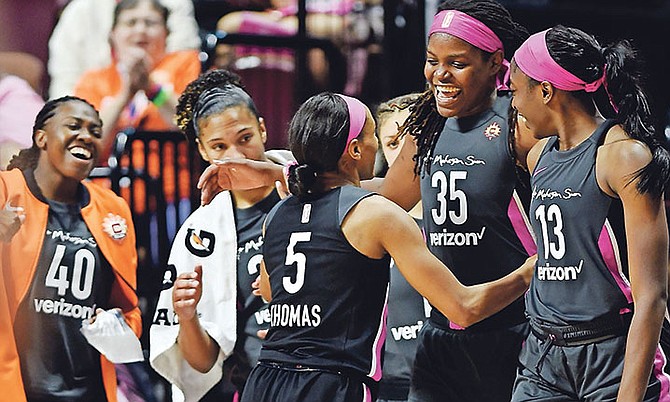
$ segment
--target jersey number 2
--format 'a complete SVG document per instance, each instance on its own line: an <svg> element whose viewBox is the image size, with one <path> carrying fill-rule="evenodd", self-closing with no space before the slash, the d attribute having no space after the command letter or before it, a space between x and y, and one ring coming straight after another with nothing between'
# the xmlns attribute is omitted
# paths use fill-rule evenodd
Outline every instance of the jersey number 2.
<svg viewBox="0 0 670 402"><path fill-rule="evenodd" d="M298 242L308 242L311 238L311 232L296 232L291 234L286 256L285 265L290 266L296 263L296 274L295 281L292 281L290 276L284 276L282 282L285 290L289 293L294 294L300 290L304 284L305 275L306 257L303 253L295 252L295 247Z"/></svg>

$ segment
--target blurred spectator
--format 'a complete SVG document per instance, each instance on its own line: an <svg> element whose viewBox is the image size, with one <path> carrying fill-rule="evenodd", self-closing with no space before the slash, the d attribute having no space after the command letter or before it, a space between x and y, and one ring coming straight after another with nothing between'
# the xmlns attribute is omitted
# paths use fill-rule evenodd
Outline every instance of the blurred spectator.
<svg viewBox="0 0 670 402"><path fill-rule="evenodd" d="M189 82L197 78L201 69L197 51L180 51L168 53L166 47L168 10L156 0L123 0L115 7L110 42L112 46L113 62L105 68L86 72L75 87L75 94L87 100L100 110L100 115L104 122L103 137L103 147L108 152L118 131L130 127L146 130L177 130L173 120L178 97Z"/></svg>
<svg viewBox="0 0 670 402"><path fill-rule="evenodd" d="M102 68L111 63L111 53L109 37L112 26L113 9L119 1L115 0L72 0L64 9L49 41L49 50L48 71L51 79L49 96L53 98L72 93L75 85L84 72L90 69ZM166 48L168 52L200 48L200 39L198 33L198 26L194 16L193 4L191 0L160 0L170 11L167 23L168 32Z"/></svg>
<svg viewBox="0 0 670 402"><path fill-rule="evenodd" d="M362 58L355 50L360 49L369 39L371 28L362 12L365 7L365 0L307 0L307 33L309 37L331 40L348 59L347 72L348 79L344 93L359 94L367 65L364 48ZM288 36L294 35L298 32L297 0L269 0L267 9L260 11L237 11L226 14L218 22L217 29L230 33ZM310 71L317 88L328 89L329 65L324 53L317 49L312 49L308 54L308 62ZM240 47L236 49L228 45L222 45L217 50L217 66L229 69L235 60L253 53L248 47ZM256 51L256 56L262 58L264 64L280 64L279 69L285 69L285 63L291 63L291 55L284 52L260 52Z"/></svg>
<svg viewBox="0 0 670 402"><path fill-rule="evenodd" d="M19 149L28 148L32 145L32 128L37 114L44 104L43 100L25 80L16 76L0 72L0 170L4 170L12 156L18 153Z"/></svg>

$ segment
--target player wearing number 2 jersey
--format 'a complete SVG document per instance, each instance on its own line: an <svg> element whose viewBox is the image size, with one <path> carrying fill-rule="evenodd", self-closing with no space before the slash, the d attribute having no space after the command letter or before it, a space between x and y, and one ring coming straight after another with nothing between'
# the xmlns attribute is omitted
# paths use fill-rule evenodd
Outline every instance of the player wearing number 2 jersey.
<svg viewBox="0 0 670 402"><path fill-rule="evenodd" d="M129 209L125 202L110 191L83 181L93 168L100 150L101 121L94 108L80 98L66 97L48 102L37 116L33 134L33 146L23 151L10 162L9 171L0 173L0 232L2 255L0 266L3 275L0 281L0 355L2 359L0 370L0 386L3 400L36 402L45 401L116 401L116 377L113 365L89 345L79 330L82 320L94 318L97 309L120 308L131 328L139 335L141 322L135 291L136 260L135 237Z"/></svg>
<svg viewBox="0 0 670 402"><path fill-rule="evenodd" d="M376 396L377 383L381 377L390 256L411 285L433 304L460 325L468 326L496 312L517 298L523 291L532 259L528 259L523 267L495 282L465 288L426 247L420 231L414 220L395 204L376 194L358 188L361 179L372 177L377 143L374 133L374 121L367 107L356 99L337 94L324 93L311 98L302 105L292 120L289 130L289 141L298 165L289 166L288 184L293 194L273 207L265 223L264 263L261 268L260 292L270 301L270 329L260 355L260 364L253 369L242 397L242 402L351 401L372 401Z"/></svg>

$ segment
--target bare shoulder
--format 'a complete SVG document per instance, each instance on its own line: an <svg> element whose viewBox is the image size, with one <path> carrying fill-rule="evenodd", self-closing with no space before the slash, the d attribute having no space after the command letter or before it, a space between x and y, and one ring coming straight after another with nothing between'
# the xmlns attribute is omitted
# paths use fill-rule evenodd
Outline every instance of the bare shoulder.
<svg viewBox="0 0 670 402"><path fill-rule="evenodd" d="M390 230L396 231L405 227L409 224L415 224L413 220L400 206L380 195L375 194L361 200L350 212L345 219L343 223L343 229L355 230L359 230L368 234L373 237L377 234L381 234Z"/></svg>
<svg viewBox="0 0 670 402"><path fill-rule="evenodd" d="M367 217L369 219L381 219L390 218L397 215L406 215L406 212L402 208L392 201L379 194L374 194L361 200L356 206L352 212L355 214L360 214Z"/></svg>
<svg viewBox="0 0 670 402"><path fill-rule="evenodd" d="M621 126L616 125L609 130L602 145L598 149L596 164L596 176L601 187L604 191L612 196L620 196L625 189L635 190L636 186L628 186L637 173L651 162L653 156L649 148L644 142L632 138L625 132Z"/></svg>
<svg viewBox="0 0 670 402"><path fill-rule="evenodd" d="M384 243L388 234L406 231L410 222L416 225L409 215L396 204L380 195L375 194L365 198L358 202L347 215L342 224L342 232L352 246L363 254L371 258L382 258L387 252Z"/></svg>
<svg viewBox="0 0 670 402"><path fill-rule="evenodd" d="M645 167L652 159L652 153L648 146L643 142L639 140L631 138L623 129L620 125L614 125L607 133L603 144L598 151L598 163L604 163L607 169L622 175L632 174Z"/></svg>
<svg viewBox="0 0 670 402"><path fill-rule="evenodd" d="M535 143L528 153L527 160L529 172L533 172L535 168L542 151L549 140L549 138L544 138Z"/></svg>

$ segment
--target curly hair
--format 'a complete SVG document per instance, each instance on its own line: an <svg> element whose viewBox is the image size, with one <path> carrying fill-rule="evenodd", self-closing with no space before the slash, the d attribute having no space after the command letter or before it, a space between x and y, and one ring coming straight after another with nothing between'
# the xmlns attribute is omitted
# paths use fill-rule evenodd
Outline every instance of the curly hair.
<svg viewBox="0 0 670 402"><path fill-rule="evenodd" d="M202 94L215 88L225 89L228 86L236 87L246 92L246 90L239 76L233 72L222 69L216 69L205 72L189 84L179 98L176 110L176 121L179 128L191 143L196 141L198 135L194 120L197 114L199 106L198 104ZM240 100L237 104L244 103L257 117L258 115L255 106L249 96L249 99ZM250 105L247 103L251 101Z"/></svg>
<svg viewBox="0 0 670 402"><path fill-rule="evenodd" d="M43 129L49 119L55 115L57 107L65 103L73 101L82 102L91 107L99 117L97 109L90 103L84 99L73 96L66 96L48 101L37 114L33 128L33 145L29 148L23 149L16 155L12 158L7 166L7 171L16 168L23 170L36 168L40 155L40 151L35 142L34 136L37 131Z"/></svg>

